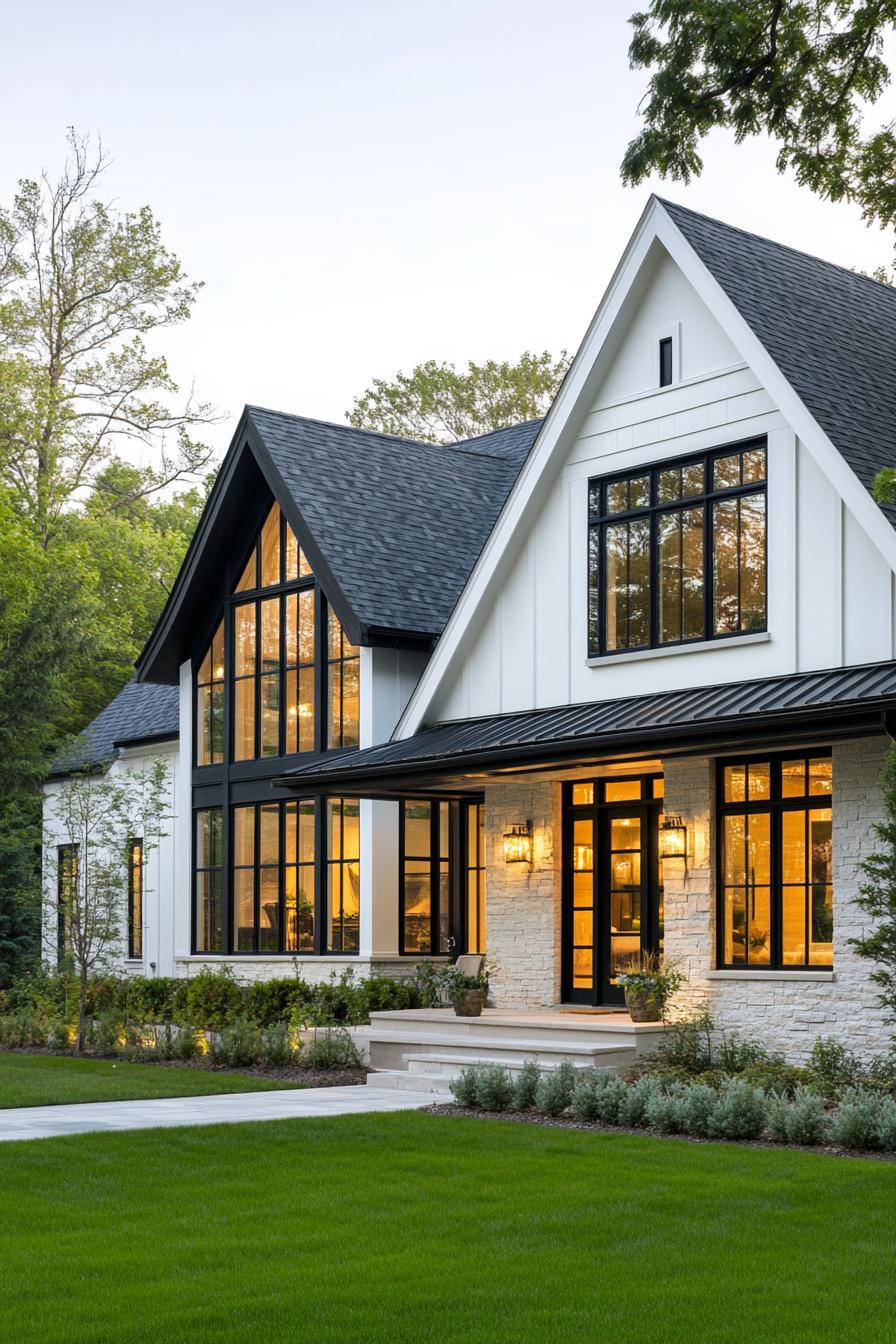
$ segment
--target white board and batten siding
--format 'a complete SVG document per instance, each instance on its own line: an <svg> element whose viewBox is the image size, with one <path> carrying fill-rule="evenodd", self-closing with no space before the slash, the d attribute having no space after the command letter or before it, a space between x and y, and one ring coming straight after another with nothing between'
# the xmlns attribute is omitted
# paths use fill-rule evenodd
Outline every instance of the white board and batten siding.
<svg viewBox="0 0 896 1344"><path fill-rule="evenodd" d="M894 658L894 577L890 566L675 263L664 254L629 318L598 392L539 511L522 525L503 561L501 580L465 633L453 664L424 716L432 722L578 703ZM735 443L762 434L768 439L768 635L589 660L587 647L587 499L589 478L627 471ZM665 389L656 387L656 350L661 336L674 335L677 382Z"/></svg>

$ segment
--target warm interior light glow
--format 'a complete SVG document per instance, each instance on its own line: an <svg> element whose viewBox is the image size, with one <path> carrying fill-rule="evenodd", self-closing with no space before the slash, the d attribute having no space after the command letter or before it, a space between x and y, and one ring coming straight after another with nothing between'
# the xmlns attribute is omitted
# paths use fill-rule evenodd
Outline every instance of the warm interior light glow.
<svg viewBox="0 0 896 1344"><path fill-rule="evenodd" d="M659 830L659 854L661 859L687 858L687 829L680 816L676 815L669 815L664 818Z"/></svg>
<svg viewBox="0 0 896 1344"><path fill-rule="evenodd" d="M513 824L505 833L503 839L504 858L506 863L532 863L532 826L531 821Z"/></svg>

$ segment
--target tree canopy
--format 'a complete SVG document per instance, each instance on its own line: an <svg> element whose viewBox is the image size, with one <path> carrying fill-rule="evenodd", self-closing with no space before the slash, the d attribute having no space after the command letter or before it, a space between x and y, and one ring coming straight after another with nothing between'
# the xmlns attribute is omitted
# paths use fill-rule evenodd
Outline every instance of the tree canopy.
<svg viewBox="0 0 896 1344"><path fill-rule="evenodd" d="M889 84L890 73L883 54L885 38L896 24L896 0L683 0L651 0L646 9L632 16L631 67L652 70L643 105L644 127L627 148L622 165L623 181L636 185L653 173L687 182L702 171L699 143L717 126L732 130L738 143L751 135L767 134L778 144L778 171L792 168L798 181L826 199L858 202L867 221L886 226L896 224L896 129L889 123L865 129L864 116Z"/></svg>
<svg viewBox="0 0 896 1344"><path fill-rule="evenodd" d="M545 415L571 361L564 350L556 358L546 351L539 353L524 352L516 363L488 360L481 364L471 361L460 372L453 364L431 360L416 366L409 375L399 372L391 382L378 379L356 400L347 418L352 426L434 443L447 443L472 437Z"/></svg>

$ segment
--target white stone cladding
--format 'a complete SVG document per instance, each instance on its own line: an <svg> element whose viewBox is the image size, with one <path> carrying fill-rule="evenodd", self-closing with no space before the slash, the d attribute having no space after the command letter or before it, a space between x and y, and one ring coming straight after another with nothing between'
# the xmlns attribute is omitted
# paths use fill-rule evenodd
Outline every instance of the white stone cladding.
<svg viewBox="0 0 896 1344"><path fill-rule="evenodd" d="M489 786L486 791L485 816L486 838L486 913L488 958L497 965L490 982L491 996L496 1007L530 1007L556 1004L560 996L560 785L552 781ZM531 869L525 864L504 863L503 835L512 825L529 820L533 825L533 863Z"/></svg>
<svg viewBox="0 0 896 1344"><path fill-rule="evenodd" d="M429 958L395 957L332 956L280 957L247 956L205 957L197 956L174 958L174 976L187 979L202 970L220 971L225 968L241 983L296 977L310 984L327 983L333 976L340 977L345 971L351 971L358 982L370 976L413 977L419 963ZM438 958L440 964L448 958Z"/></svg>

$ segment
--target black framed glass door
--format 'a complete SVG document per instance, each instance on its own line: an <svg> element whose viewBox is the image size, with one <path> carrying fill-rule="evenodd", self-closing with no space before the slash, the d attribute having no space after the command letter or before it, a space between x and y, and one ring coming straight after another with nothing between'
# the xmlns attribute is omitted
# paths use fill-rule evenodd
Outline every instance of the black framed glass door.
<svg viewBox="0 0 896 1344"><path fill-rule="evenodd" d="M661 950L663 913L661 867L658 856L658 831L662 814L662 776L647 775L623 779L603 779L565 786L564 824L562 981L564 1002L613 1006L624 1003L624 994L616 979L645 950Z"/></svg>

